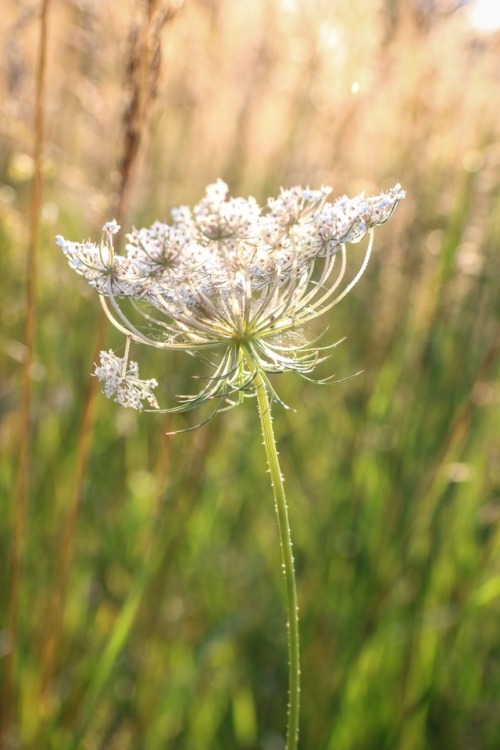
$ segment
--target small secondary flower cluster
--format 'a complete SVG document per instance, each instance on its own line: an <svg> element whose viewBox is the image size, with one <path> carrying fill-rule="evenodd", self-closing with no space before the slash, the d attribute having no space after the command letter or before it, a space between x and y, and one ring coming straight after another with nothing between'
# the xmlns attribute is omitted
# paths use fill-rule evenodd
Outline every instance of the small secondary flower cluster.
<svg viewBox="0 0 500 750"><path fill-rule="evenodd" d="M126 236L125 255L114 253L113 236L120 228L114 220L104 225L100 243L78 243L56 237L71 267L96 288L111 323L131 340L162 349L182 349L191 353L217 349L221 354L207 385L197 395L181 397L180 409L191 408L214 398L221 404L230 401L231 394L250 395L257 370L262 374L272 396L277 398L267 374L292 370L304 375L312 371L319 359L319 348L304 338L303 326L338 303L359 279L368 262L373 240L373 228L387 221L405 194L399 185L375 197L342 198L327 203L330 188L313 189L297 187L281 190L278 197L269 199L264 209L252 198L227 198L228 186L220 180L207 187L205 196L192 210L185 206L172 210L172 224L156 222L149 228L135 229ZM154 408L159 407L151 391L157 382L139 380L137 364L128 361L128 353L122 360L110 352L101 353L101 363L94 372L105 384L104 393L124 405L140 409L144 399ZM359 242L368 232L370 238L363 263L352 281L340 290L346 269L346 244Z"/></svg>
<svg viewBox="0 0 500 750"><path fill-rule="evenodd" d="M137 362L117 357L111 349L107 352L103 351L100 354L100 366L96 366L94 374L99 380L104 382L103 392L109 398L114 397L115 402L123 406L140 410L144 407L142 401L147 401L154 409L158 409L159 405L152 391L158 384L157 379L140 380L139 378Z"/></svg>

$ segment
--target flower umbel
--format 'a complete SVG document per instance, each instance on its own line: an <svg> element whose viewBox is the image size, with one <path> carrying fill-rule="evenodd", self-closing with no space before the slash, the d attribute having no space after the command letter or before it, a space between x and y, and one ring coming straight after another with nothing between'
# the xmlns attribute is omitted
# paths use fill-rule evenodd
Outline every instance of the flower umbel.
<svg viewBox="0 0 500 750"><path fill-rule="evenodd" d="M157 381L139 379L137 363L127 360L131 341L166 350L179 350L209 356L213 371L199 394L180 397L180 405L171 411L188 409L215 399L215 411L224 405L232 406L248 395L256 397L277 515L287 602L289 674L288 709L286 750L298 750L300 691L300 654L298 609L292 544L285 491L272 424L270 399L279 400L268 375L292 370L307 378L328 347L319 347L305 335L305 325L337 304L363 275L372 249L374 228L388 220L405 194L399 185L375 197L340 198L329 204L329 188L313 189L297 187L283 191L262 209L253 198L227 198L227 185L220 180L207 187L205 196L192 210L185 206L172 210L172 224L156 222L150 227L128 233L124 256L114 252L113 235L120 229L114 220L104 225L100 244L76 243L56 238L71 266L96 289L109 320L127 337L123 359L111 352L103 352L94 373L104 384L104 394L122 405L142 410L144 400L154 409L159 408L152 391ZM344 282L347 265L347 244L361 241L368 233L368 241L361 267L350 281Z"/></svg>
<svg viewBox="0 0 500 750"><path fill-rule="evenodd" d="M109 399L113 396L116 403L139 410L143 408L142 400L146 400L153 408L158 409L158 404L152 391L158 384L156 379L140 380L138 376L138 362L129 361L125 358L121 359L111 351L100 353L100 365L95 367L94 375L100 380L104 382L104 393Z"/></svg>
<svg viewBox="0 0 500 750"><path fill-rule="evenodd" d="M305 376L315 368L322 350L304 335L305 325L337 304L357 282L366 268L373 242L373 229L388 220L405 194L399 185L375 197L340 198L327 203L330 188L313 189L297 187L283 190L262 209L253 198L227 198L228 186L220 180L207 187L205 196L193 209L183 206L172 211L172 224L156 222L149 228L135 229L127 236L124 256L114 252L113 235L120 229L114 220L104 225L101 243L75 243L56 237L72 268L86 278L99 294L106 313L112 324L132 341L161 349L178 349L192 353L211 353L213 371L205 386L197 395L181 396L177 410L189 409L215 398L218 406L235 404L231 396L238 393L238 400L254 393L254 380L259 372L272 398L279 399L267 375L291 370ZM105 384L104 394L127 407L142 408L143 399L156 409L159 406L151 392L157 381L139 381L136 364L104 351L95 373ZM347 265L346 244L358 242L369 234L364 260L354 278L342 287Z"/></svg>

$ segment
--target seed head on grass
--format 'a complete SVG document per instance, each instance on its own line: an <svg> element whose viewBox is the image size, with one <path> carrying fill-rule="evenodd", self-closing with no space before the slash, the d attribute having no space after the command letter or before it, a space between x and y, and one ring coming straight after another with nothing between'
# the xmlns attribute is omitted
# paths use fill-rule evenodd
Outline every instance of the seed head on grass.
<svg viewBox="0 0 500 750"><path fill-rule="evenodd" d="M183 350L209 356L213 371L198 394L179 397L179 405L171 411L190 409L214 399L218 407L231 406L254 393L253 380L260 373L272 398L280 401L267 375L291 370L306 377L324 357L316 339L307 339L304 326L336 305L357 282L366 268L373 243L373 229L388 220L405 194L399 185L374 197L339 198L328 203L329 188L312 189L297 187L283 190L262 209L253 198L229 198L227 185L220 180L208 186L204 197L192 210L185 205L173 210L171 224L156 222L149 228L134 229L126 236L125 255L115 254L112 237L120 228L114 220L104 225L100 244L71 242L58 235L57 239L70 265L97 290L109 320L132 341L167 350ZM139 409L145 399L153 408L159 407L152 393L156 380L139 380L137 363L127 363L128 354L121 360L111 352L104 352L94 374L105 383L104 394L124 405ZM359 242L368 234L369 238L363 262L352 280L343 286L348 257L346 244Z"/></svg>

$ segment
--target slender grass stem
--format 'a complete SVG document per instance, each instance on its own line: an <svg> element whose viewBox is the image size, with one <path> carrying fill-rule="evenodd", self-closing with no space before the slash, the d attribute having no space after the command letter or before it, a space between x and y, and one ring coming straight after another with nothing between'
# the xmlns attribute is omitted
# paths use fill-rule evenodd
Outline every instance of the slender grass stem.
<svg viewBox="0 0 500 750"><path fill-rule="evenodd" d="M131 93L122 121L124 135L119 165L119 185L111 212L119 224L123 223L137 170L137 165L156 94L156 86L161 64L161 57L158 53L163 25L175 18L176 10L161 9L161 5L153 1L146 5L139 34L134 21L130 31L130 54L134 59L134 65L127 63L127 80ZM53 676L63 629L64 610L68 580L72 562L74 536L77 525L92 443L97 409L98 380L89 374L81 419L73 478L68 501L68 511L61 534L61 542L59 546L58 577L50 599L47 626L46 644L44 648L38 706L43 715L46 710L47 691ZM106 338L109 319L102 313L96 325L92 362L97 362Z"/></svg>
<svg viewBox="0 0 500 750"><path fill-rule="evenodd" d="M26 270L26 311L24 325L24 340L26 351L22 373L19 455L16 477L12 544L10 554L10 579L8 595L6 633L9 647L5 656L2 683L0 687L0 699L3 709L0 713L0 744L3 748L3 739L8 736L10 724L15 717L15 683L16 661L18 654L20 598L25 547L25 537L28 508L32 439L32 374L36 334L37 268L40 217L42 200L42 155L45 132L45 102L49 12L50 0L43 0L40 11L39 42L36 83L33 160L34 168L30 212Z"/></svg>
<svg viewBox="0 0 500 750"><path fill-rule="evenodd" d="M292 544L288 512L283 479L280 466L272 422L271 407L265 380L258 370L254 379L264 444L273 489L278 522L287 600L289 669L289 689L288 718L286 750L296 750L298 744L299 724L300 689L300 656L298 607Z"/></svg>

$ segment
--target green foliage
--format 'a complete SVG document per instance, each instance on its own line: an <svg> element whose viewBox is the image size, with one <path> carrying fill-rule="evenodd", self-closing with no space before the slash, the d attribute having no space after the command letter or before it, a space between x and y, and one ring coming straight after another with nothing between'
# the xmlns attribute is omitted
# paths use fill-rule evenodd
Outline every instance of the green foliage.
<svg viewBox="0 0 500 750"><path fill-rule="evenodd" d="M497 185L500 141L494 94L497 84L493 41L472 31L461 16L426 17L401 5L399 20L366 2L338 4L337 17L318 3L257 3L241 6L227 2L189 4L168 31L164 88L126 226L162 217L173 204L197 201L206 183L221 175L234 193L253 193L260 201L284 184L332 182L336 192L385 187L397 179L409 194L390 224L378 231L372 264L355 291L331 312L325 342L344 336L320 375L355 376L339 385L319 386L284 375L279 392L295 412L275 411L275 424L289 503L298 577L302 650L301 747L305 750L493 750L500 745L499 576L499 275L500 205ZM97 148L103 133L117 133L120 125L120 45L104 45L103 32L126 36L112 2L95 11L76 1L52 16L51 50L60 42L60 58L49 58L47 161L37 277L37 308L29 498L24 536L14 692L15 717L7 748L58 750L273 750L282 746L287 689L285 614L278 537L255 404L251 400L194 432L166 438L165 432L195 424L201 415L131 414L99 396L87 469L80 483L75 469L99 314L97 302L58 254L52 236L93 236L108 213L106 199L119 145ZM1 623L7 612L20 424L26 241L29 189L19 156L31 150L29 116L4 104L11 136L1 148L0 228L2 323L2 364L0 380L0 556ZM205 369L201 360L142 350L141 373L162 383L161 404L170 406ZM29 85L2 100L31 102ZM28 51L33 27L26 21L20 41ZM5 18L13 25L16 4L11 2ZM0 631L0 657L10 648ZM350 92L354 80L362 83L358 98ZM131 23L137 8L125 3Z"/></svg>

